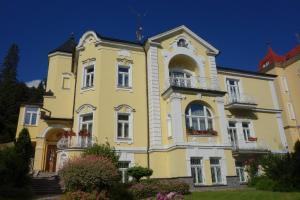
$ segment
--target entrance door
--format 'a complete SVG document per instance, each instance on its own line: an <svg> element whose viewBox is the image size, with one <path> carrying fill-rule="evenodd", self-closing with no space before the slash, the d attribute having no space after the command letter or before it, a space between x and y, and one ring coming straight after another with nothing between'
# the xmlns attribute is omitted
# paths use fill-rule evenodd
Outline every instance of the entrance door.
<svg viewBox="0 0 300 200"><path fill-rule="evenodd" d="M45 171L50 172L55 172L56 170L56 161L57 155L56 150L57 152L57 146L55 145L48 145L47 152L46 162L46 166Z"/></svg>

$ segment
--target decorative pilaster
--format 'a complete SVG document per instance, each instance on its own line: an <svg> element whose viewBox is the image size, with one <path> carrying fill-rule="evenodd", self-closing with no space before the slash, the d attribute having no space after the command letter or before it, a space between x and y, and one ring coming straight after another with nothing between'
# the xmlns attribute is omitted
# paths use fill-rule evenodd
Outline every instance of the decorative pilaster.
<svg viewBox="0 0 300 200"><path fill-rule="evenodd" d="M160 105L160 97L159 76L158 55L158 51L157 47L150 44L149 48L147 52L147 59L148 65L147 65L148 87L148 92L149 120L150 142L150 147L161 146L162 142L161 129Z"/></svg>
<svg viewBox="0 0 300 200"><path fill-rule="evenodd" d="M210 68L210 75L211 81L210 85L211 83L211 88L217 89L219 88L219 84L217 72L215 57L214 55L208 55L209 62Z"/></svg>
<svg viewBox="0 0 300 200"><path fill-rule="evenodd" d="M225 116L224 99L224 97L218 97L215 99L216 105L217 103L217 108L219 116L219 120L220 128L220 133L222 136L222 140L224 145L230 145L229 140L227 128L227 124Z"/></svg>
<svg viewBox="0 0 300 200"><path fill-rule="evenodd" d="M171 112L172 128L173 139L174 143L177 143L184 142L183 138L184 138L183 128L182 123L183 121L181 105L181 101L184 97L180 94L174 93L170 96L170 108Z"/></svg>

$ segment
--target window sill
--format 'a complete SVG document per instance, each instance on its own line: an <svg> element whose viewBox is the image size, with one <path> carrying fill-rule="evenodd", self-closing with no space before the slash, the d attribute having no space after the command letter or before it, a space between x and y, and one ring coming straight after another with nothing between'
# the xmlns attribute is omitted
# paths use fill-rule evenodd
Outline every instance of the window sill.
<svg viewBox="0 0 300 200"><path fill-rule="evenodd" d="M127 87L117 86L116 90L119 91L119 90L122 91L128 91L132 92L133 91L132 87Z"/></svg>
<svg viewBox="0 0 300 200"><path fill-rule="evenodd" d="M116 141L117 144L124 143L132 144L133 143L133 139L131 138L117 138Z"/></svg>
<svg viewBox="0 0 300 200"><path fill-rule="evenodd" d="M23 126L28 127L37 127L38 125L37 124L33 125L29 124L23 124Z"/></svg>
<svg viewBox="0 0 300 200"><path fill-rule="evenodd" d="M95 90L94 86L90 87L82 87L80 92L83 93L84 92L91 91L95 91Z"/></svg>

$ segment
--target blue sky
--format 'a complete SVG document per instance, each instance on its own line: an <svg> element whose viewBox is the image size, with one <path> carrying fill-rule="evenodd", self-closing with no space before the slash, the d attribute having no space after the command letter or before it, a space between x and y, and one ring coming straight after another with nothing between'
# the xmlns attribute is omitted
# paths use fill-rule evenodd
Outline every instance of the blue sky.
<svg viewBox="0 0 300 200"><path fill-rule="evenodd" d="M136 19L128 7L132 7L142 13L147 11L147 15L143 18L144 36L151 36L183 24L220 50L221 54L217 58L217 64L223 66L251 70L257 70L258 61L265 55L267 49L266 43L271 42L273 49L279 53L285 53L297 44L295 33L300 33L300 0L264 1L253 0L249 1L226 0L186 0L182 1L176 0L113 0L105 1L73 0L47 1L1 0L0 9L0 61L1 63L11 43L16 42L20 48L20 60L18 72L20 81L28 81L46 77L48 61L47 54L63 42L74 32L77 40L86 30L94 30L103 35L128 40L135 40Z"/></svg>

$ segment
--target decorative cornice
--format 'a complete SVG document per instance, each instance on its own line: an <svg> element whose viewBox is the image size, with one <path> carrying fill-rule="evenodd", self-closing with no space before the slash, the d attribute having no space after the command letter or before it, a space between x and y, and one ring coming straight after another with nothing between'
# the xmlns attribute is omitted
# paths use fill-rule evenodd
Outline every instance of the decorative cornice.
<svg viewBox="0 0 300 200"><path fill-rule="evenodd" d="M84 108L88 108L92 110L96 110L96 107L90 104L84 104L80 106L76 111L76 113L80 113Z"/></svg>
<svg viewBox="0 0 300 200"><path fill-rule="evenodd" d="M121 105L114 107L115 112L116 111L119 111L123 108L125 108L129 110L131 112L135 112L137 111L130 106L126 104L121 104Z"/></svg>

